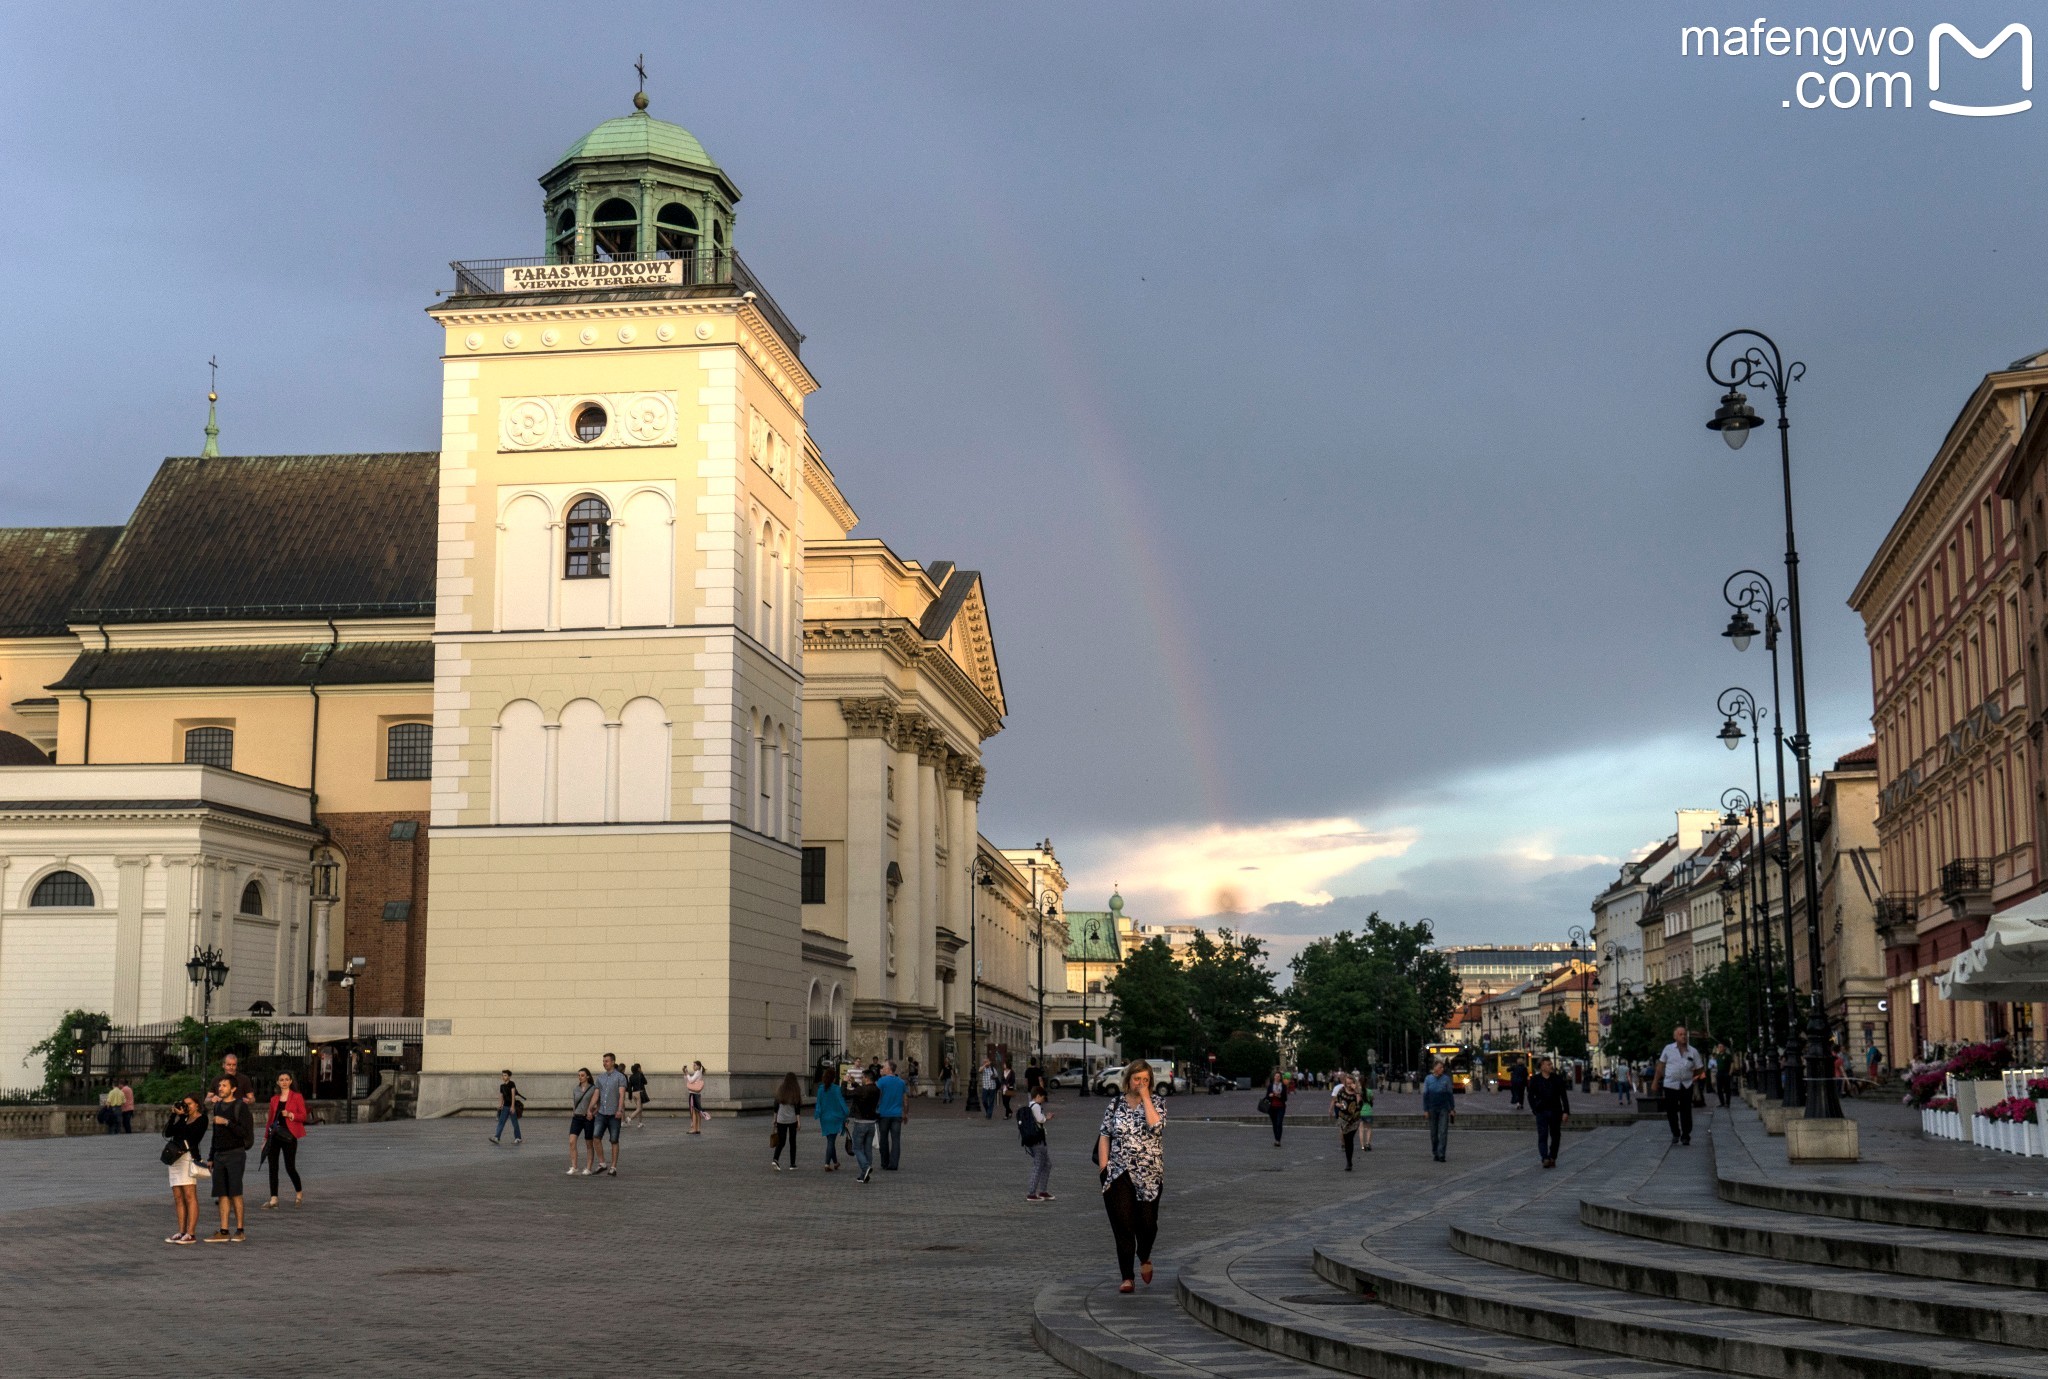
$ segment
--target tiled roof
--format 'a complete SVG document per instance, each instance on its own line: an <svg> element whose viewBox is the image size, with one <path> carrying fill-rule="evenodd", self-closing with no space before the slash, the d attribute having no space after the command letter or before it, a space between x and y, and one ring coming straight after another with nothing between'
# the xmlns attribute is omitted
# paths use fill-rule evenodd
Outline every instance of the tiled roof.
<svg viewBox="0 0 2048 1379"><path fill-rule="evenodd" d="M303 645L177 648L127 648L83 653L51 688L99 690L137 688L431 683L433 650L429 641L341 643L329 656L327 643Z"/></svg>
<svg viewBox="0 0 2048 1379"><path fill-rule="evenodd" d="M49 765L51 759L32 743L16 734L0 731L0 766Z"/></svg>
<svg viewBox="0 0 2048 1379"><path fill-rule="evenodd" d="M1877 746L1873 741L1857 749L1838 757L1835 763L1837 769L1861 765L1875 765L1877 761Z"/></svg>
<svg viewBox="0 0 2048 1379"><path fill-rule="evenodd" d="M166 459L119 539L74 603L72 621L153 622L209 619L425 614L434 608L438 456L432 453L377 454L186 458Z"/></svg>
<svg viewBox="0 0 2048 1379"><path fill-rule="evenodd" d="M0 529L0 636L31 636L61 634L67 630L66 615L78 590L87 582L123 530L118 527Z"/></svg>

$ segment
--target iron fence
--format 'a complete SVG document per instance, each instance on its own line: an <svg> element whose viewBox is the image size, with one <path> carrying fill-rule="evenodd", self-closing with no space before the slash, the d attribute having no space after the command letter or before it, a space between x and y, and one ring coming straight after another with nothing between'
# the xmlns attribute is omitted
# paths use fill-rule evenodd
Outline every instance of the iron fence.
<svg viewBox="0 0 2048 1379"><path fill-rule="evenodd" d="M736 288L736 294L750 297L795 353L805 338L763 283L736 252L725 250L679 255L656 253L574 262L538 257L469 260L450 263L455 275L454 298L497 296L534 290L526 287L507 287L508 269L556 269L560 282L546 290L576 287L591 290L617 290L641 287L724 285ZM637 269L633 265L658 265L661 273Z"/></svg>

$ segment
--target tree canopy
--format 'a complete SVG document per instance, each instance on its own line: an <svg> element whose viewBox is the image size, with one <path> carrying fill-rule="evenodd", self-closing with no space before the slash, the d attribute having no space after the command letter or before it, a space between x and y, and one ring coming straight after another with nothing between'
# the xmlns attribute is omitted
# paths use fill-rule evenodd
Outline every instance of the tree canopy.
<svg viewBox="0 0 2048 1379"><path fill-rule="evenodd" d="M1274 974L1266 965L1266 949L1262 939L1220 928L1213 937L1201 929L1178 951L1163 938L1154 938L1130 953L1106 986L1113 1003L1104 1023L1117 1037L1127 1057L1160 1055L1169 1051L1196 1062L1216 1053L1220 1070L1230 1073L1235 1065L1272 1060L1274 1046L1262 1022L1278 1005Z"/></svg>
<svg viewBox="0 0 2048 1379"><path fill-rule="evenodd" d="M1723 1042L1738 1051L1755 1053L1750 1027L1752 1000L1761 1006L1763 988L1744 964L1726 962L1702 974L1689 974L1652 986L1644 994L1619 1001L1605 1035L1605 1047L1616 1057L1638 1062L1655 1056L1669 1040L1675 1024L1685 1023L1701 1047ZM1781 1003L1785 984L1781 979L1778 986Z"/></svg>
<svg viewBox="0 0 2048 1379"><path fill-rule="evenodd" d="M1359 932L1345 931L1312 941L1292 962L1289 1029L1300 1056L1330 1055L1349 1068L1369 1061L1404 1063L1414 1058L1461 1001L1461 985L1447 958L1433 949L1433 930L1427 919L1408 924L1386 922L1375 911Z"/></svg>
<svg viewBox="0 0 2048 1379"><path fill-rule="evenodd" d="M1539 1036L1539 1047L1550 1050L1565 1059L1583 1059L1588 1051L1588 1040L1579 1020L1561 1009L1553 1011L1542 1026Z"/></svg>

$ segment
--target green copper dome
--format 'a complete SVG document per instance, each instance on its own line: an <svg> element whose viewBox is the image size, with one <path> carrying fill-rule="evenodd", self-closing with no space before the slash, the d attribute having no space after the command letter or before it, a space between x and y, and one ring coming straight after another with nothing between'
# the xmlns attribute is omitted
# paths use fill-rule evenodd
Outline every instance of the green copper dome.
<svg viewBox="0 0 2048 1379"><path fill-rule="evenodd" d="M712 170L719 168L697 139L681 126L653 118L642 110L632 114L605 121L571 146L558 164L586 158L657 159Z"/></svg>

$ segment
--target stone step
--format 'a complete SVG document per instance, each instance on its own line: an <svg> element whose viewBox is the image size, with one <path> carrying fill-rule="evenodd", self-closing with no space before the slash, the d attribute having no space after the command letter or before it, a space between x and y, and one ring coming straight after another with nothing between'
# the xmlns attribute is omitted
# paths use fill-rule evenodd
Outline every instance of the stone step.
<svg viewBox="0 0 2048 1379"><path fill-rule="evenodd" d="M1830 1265L1919 1278L1934 1278L2020 1289L2048 1290L2048 1242L2003 1238L1992 1241L1975 1235L1807 1216L1723 1204L1708 1210L1645 1206L1622 1199L1587 1197L1580 1201L1580 1220L1599 1230L1678 1246L1806 1264Z"/></svg>
<svg viewBox="0 0 2048 1379"><path fill-rule="evenodd" d="M1985 1285L1873 1275L1855 1269L1733 1257L1600 1234L1580 1225L1554 1231L1546 1220L1532 1234L1494 1224L1449 1226L1448 1244L1461 1254L1513 1269L1598 1288L1866 1328L1898 1330L2030 1349L2048 1349L2048 1298L2036 1292Z"/></svg>
<svg viewBox="0 0 2048 1379"><path fill-rule="evenodd" d="M1032 1334L1046 1354L1085 1379L1332 1379L1328 1369L1246 1346L1200 1324L1177 1304L1172 1288L1159 1285L1131 1295L1120 1295L1113 1282L1071 1280L1047 1285L1035 1298Z"/></svg>
<svg viewBox="0 0 2048 1379"><path fill-rule="evenodd" d="M1313 1253L1316 1272L1338 1288L1370 1294L1403 1311L1513 1336L1663 1363L1771 1379L1952 1379L1961 1373L1992 1379L2040 1379L2048 1368L2039 1352L1958 1339L1941 1339L1885 1329L1837 1324L1818 1329L1811 1321L1716 1305L1645 1297L1509 1269L1456 1252L1442 1234L1415 1231L1362 1243L1319 1244Z"/></svg>
<svg viewBox="0 0 2048 1379"><path fill-rule="evenodd" d="M1183 1267L1175 1282L1180 1307L1210 1333L1298 1362L1373 1379L1709 1379L1704 1371L1639 1359L1619 1361L1613 1355L1488 1331L1389 1308L1350 1290L1334 1289L1316 1275L1306 1252L1296 1244L1208 1252Z"/></svg>

